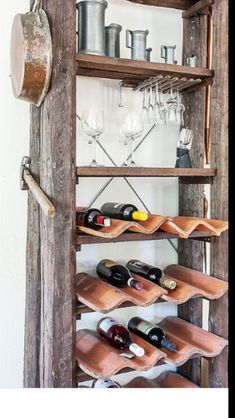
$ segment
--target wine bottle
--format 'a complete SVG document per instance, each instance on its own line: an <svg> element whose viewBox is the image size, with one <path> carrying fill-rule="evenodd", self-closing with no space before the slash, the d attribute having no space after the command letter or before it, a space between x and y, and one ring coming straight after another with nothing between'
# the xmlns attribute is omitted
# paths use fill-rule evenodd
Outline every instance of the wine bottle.
<svg viewBox="0 0 235 418"><path fill-rule="evenodd" d="M166 338L166 335L162 329L139 317L134 317L129 321L128 325L128 329L134 333L150 343L158 348L159 348L163 347L172 352L175 351L176 347L175 343L174 343L170 341Z"/></svg>
<svg viewBox="0 0 235 418"><path fill-rule="evenodd" d="M123 266L124 265L117 264L111 260L107 259L103 259L105 260L101 260L97 266L96 270L97 274L100 278L104 279L109 283L117 287L123 287L127 286L132 287L139 291L143 289L143 283L137 280L136 280L132 277L130 272L127 267Z"/></svg>
<svg viewBox="0 0 235 418"><path fill-rule="evenodd" d="M138 357L142 357L145 353L144 349L138 345L133 342L130 335L128 330L114 319L110 317L105 317L98 322L97 327L97 332L103 337L112 345L117 348L122 350L127 349Z"/></svg>
<svg viewBox="0 0 235 418"><path fill-rule="evenodd" d="M127 268L133 273L137 274L154 283L161 286L161 287L166 288L172 290L176 288L176 282L172 279L168 278L164 276L164 272L160 269L158 268L138 260L132 259L126 265Z"/></svg>
<svg viewBox="0 0 235 418"><path fill-rule="evenodd" d="M121 388L121 386L119 384L112 380L108 379L104 380L99 379L95 381L94 380L91 387L94 388Z"/></svg>
<svg viewBox="0 0 235 418"><path fill-rule="evenodd" d="M89 228L98 229L101 227L107 227L111 225L111 219L108 217L103 215L101 211L97 209L93 208L90 209L78 207L76 210L76 224L81 226L85 226Z"/></svg>
<svg viewBox="0 0 235 418"><path fill-rule="evenodd" d="M119 219L127 221L137 220L141 221L145 221L149 218L147 213L142 211L138 211L137 207L131 204L124 204L108 202L104 204L101 208L102 213L105 215L115 219Z"/></svg>

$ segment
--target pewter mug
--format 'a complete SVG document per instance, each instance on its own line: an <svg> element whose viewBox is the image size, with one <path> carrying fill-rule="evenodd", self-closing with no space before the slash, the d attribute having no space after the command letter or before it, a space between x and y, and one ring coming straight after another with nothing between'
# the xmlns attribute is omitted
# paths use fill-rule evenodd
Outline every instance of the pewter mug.
<svg viewBox="0 0 235 418"><path fill-rule="evenodd" d="M197 57L195 56L190 56L192 57L187 57L186 63L187 61L187 66L194 67L196 67L196 61Z"/></svg>
<svg viewBox="0 0 235 418"><path fill-rule="evenodd" d="M111 57L120 57L120 33L123 27L118 24L112 23L110 25L105 27L105 55Z"/></svg>
<svg viewBox="0 0 235 418"><path fill-rule="evenodd" d="M79 2L76 6L78 10L78 51L82 53L88 53L98 55L105 55L105 10L108 4L105 0L84 0Z"/></svg>
<svg viewBox="0 0 235 418"><path fill-rule="evenodd" d="M134 60L147 60L147 54L146 50L147 36L149 32L148 30L137 30L133 31L129 30L126 30L126 46L127 48L131 48L131 58ZM131 41L130 43L130 39L131 37Z"/></svg>
<svg viewBox="0 0 235 418"><path fill-rule="evenodd" d="M177 45L172 46L168 46L162 45L161 48L161 57L166 60L165 61L166 64L177 64L177 62L174 58L174 54L176 46Z"/></svg>

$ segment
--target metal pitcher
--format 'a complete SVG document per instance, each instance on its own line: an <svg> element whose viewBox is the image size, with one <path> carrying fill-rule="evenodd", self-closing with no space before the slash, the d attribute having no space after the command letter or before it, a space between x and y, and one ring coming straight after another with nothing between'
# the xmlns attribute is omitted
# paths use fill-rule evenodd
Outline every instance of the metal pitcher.
<svg viewBox="0 0 235 418"><path fill-rule="evenodd" d="M118 24L113 23L108 26L105 27L105 55L111 57L120 57L120 33L123 27Z"/></svg>
<svg viewBox="0 0 235 418"><path fill-rule="evenodd" d="M105 0L83 0L77 4L78 14L78 51L82 53L88 53L98 55L105 55L105 10L108 4Z"/></svg>
<svg viewBox="0 0 235 418"><path fill-rule="evenodd" d="M177 62L174 58L174 54L176 46L177 45L172 46L168 46L162 45L161 48L161 57L166 60L165 61L166 64L177 64Z"/></svg>
<svg viewBox="0 0 235 418"><path fill-rule="evenodd" d="M126 46L127 48L131 48L131 58L134 60L147 60L147 54L146 50L147 36L149 32L148 30L137 30L133 31L129 30L126 30ZM131 38L131 43L130 41Z"/></svg>

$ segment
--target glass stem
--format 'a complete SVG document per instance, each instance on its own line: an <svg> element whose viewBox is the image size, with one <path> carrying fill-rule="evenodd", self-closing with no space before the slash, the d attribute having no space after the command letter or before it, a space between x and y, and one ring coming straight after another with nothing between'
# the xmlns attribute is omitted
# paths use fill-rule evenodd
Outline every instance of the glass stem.
<svg viewBox="0 0 235 418"><path fill-rule="evenodd" d="M99 137L95 136L93 138L93 156L91 164L92 166L96 166L97 165L96 156L96 142L98 138Z"/></svg>
<svg viewBox="0 0 235 418"><path fill-rule="evenodd" d="M124 142L125 152L125 159L123 165L125 167L129 166L128 165L128 142Z"/></svg>
<svg viewBox="0 0 235 418"><path fill-rule="evenodd" d="M130 141L131 155L131 160L130 165L133 165L131 166L135 165L134 156L133 141L132 137Z"/></svg>

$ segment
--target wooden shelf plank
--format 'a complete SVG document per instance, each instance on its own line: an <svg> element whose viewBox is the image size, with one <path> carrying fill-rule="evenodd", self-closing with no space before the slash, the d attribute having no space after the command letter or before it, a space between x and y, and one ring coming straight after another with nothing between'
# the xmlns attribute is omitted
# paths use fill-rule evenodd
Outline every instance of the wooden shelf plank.
<svg viewBox="0 0 235 418"><path fill-rule="evenodd" d="M133 86L146 79L152 77L159 75L175 77L184 77L188 79L193 78L197 79L200 78L203 85L210 84L212 83L214 75L214 71L206 68L201 68L176 65L144 61L139 61L121 58L113 58L104 56L100 56L88 54L77 53L76 57L77 65L77 75L124 80L132 81ZM199 82L197 86L201 86Z"/></svg>
<svg viewBox="0 0 235 418"><path fill-rule="evenodd" d="M159 7L163 7L177 9L184 10L189 8L194 5L197 1L198 0L127 0L133 3L142 4Z"/></svg>
<svg viewBox="0 0 235 418"><path fill-rule="evenodd" d="M213 179L216 175L216 169L208 168L183 168L161 167L100 167L80 166L82 167L77 167L76 171L77 177L180 177L184 178L184 182L188 178L190 182L209 183L211 183Z"/></svg>
<svg viewBox="0 0 235 418"><path fill-rule="evenodd" d="M155 232L157 233L151 234L146 234L130 232L126 232L115 238L109 239L106 238L87 235L77 235L76 242L77 246L77 250L80 250L80 245L85 245L105 243L127 242L130 241L145 241L154 240L171 239L175 239L173 238L179 239L179 235L175 234L171 234L166 232L160 231ZM194 231L189 237L188 239L210 238L212 235L205 231Z"/></svg>

